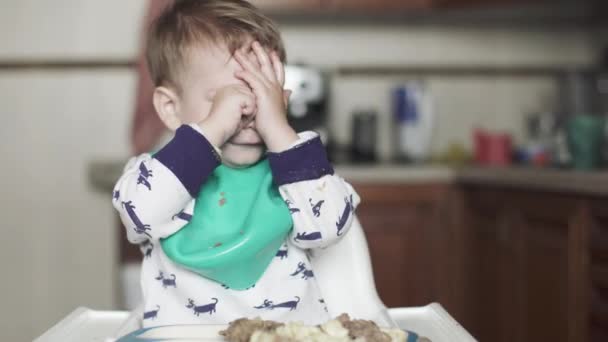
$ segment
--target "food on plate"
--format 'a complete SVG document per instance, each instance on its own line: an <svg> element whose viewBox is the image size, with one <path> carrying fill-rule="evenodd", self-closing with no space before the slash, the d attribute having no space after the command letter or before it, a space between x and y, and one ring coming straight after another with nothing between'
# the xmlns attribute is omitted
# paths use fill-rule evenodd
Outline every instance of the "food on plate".
<svg viewBox="0 0 608 342"><path fill-rule="evenodd" d="M431 342L426 338L418 338L415 334L406 332L400 329L381 328L372 321L364 320L352 320L347 314L343 314L319 326L308 326L298 322L281 323L273 321L265 321L258 318L252 319L242 318L230 323L228 328L219 333L229 342L288 342L295 341L318 342L346 342L350 341L367 342L404 342L408 341Z"/></svg>

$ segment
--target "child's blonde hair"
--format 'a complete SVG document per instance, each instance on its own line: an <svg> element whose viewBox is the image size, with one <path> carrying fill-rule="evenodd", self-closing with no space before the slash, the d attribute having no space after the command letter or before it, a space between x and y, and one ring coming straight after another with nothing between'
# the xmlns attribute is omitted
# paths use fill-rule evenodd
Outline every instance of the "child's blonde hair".
<svg viewBox="0 0 608 342"><path fill-rule="evenodd" d="M240 48L251 38L259 41L261 45L268 49L276 51L281 61L285 62L286 56L282 40L279 31L271 20L260 12L255 6L244 0L177 0L160 15L153 24L150 30L147 43L146 56L150 73L155 86L170 85L179 89L179 79L185 65L188 54L190 48L207 44L225 44L231 53Z"/></svg>

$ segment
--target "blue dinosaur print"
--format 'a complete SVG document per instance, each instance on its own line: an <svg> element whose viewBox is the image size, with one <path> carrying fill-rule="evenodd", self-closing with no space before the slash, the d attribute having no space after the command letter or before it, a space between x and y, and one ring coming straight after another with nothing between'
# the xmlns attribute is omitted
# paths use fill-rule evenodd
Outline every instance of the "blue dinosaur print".
<svg viewBox="0 0 608 342"><path fill-rule="evenodd" d="M286 249L279 249L276 254L276 257L278 257L282 260L286 257L288 257L288 250L286 245L285 245L282 247Z"/></svg>
<svg viewBox="0 0 608 342"><path fill-rule="evenodd" d="M342 231L345 227L347 221L354 209L353 201L353 197L351 193L350 198L350 202L347 196L344 198L345 202L345 208L339 219L336 223L337 231L337 236L341 236L343 232Z"/></svg>
<svg viewBox="0 0 608 342"><path fill-rule="evenodd" d="M324 300L325 299L319 299L319 303L321 303L324 307L324 309L327 313L328 311L328 309L326 304Z"/></svg>
<svg viewBox="0 0 608 342"><path fill-rule="evenodd" d="M309 198L309 201L311 205L313 213L315 217L319 217L321 213L321 207L325 201L323 200L321 200L315 204L313 203L312 198Z"/></svg>
<svg viewBox="0 0 608 342"><path fill-rule="evenodd" d="M305 265L304 262L299 262L296 271L293 273L289 275L291 276L295 276L301 273L302 273L302 279L307 280L310 278L314 277L314 274L312 270L308 270Z"/></svg>
<svg viewBox="0 0 608 342"><path fill-rule="evenodd" d="M267 299L265 299L262 305L253 307L256 309L262 309L273 310L276 308L288 308L290 312L294 310L298 307L297 306L300 301L300 297L296 296L295 295L296 300L294 301L289 301L277 304L273 304L273 302Z"/></svg>
<svg viewBox="0 0 608 342"><path fill-rule="evenodd" d="M139 166L140 173L138 177L137 184L142 184L150 190L151 190L151 185L149 182L149 177L150 179L153 175L152 174L152 170L147 169L144 163L145 162L141 162Z"/></svg>
<svg viewBox="0 0 608 342"><path fill-rule="evenodd" d="M153 244L146 240L146 241L140 244L140 249L146 258L150 258L154 247Z"/></svg>
<svg viewBox="0 0 608 342"><path fill-rule="evenodd" d="M255 309L266 309L266 308L270 309L272 305L272 302L267 299L265 299L263 304L259 306L254 306Z"/></svg>
<svg viewBox="0 0 608 342"><path fill-rule="evenodd" d="M188 301L190 303L185 306L194 310L194 315L199 316L201 312L202 313L207 313L207 312L211 315L216 312L216 304L220 301L216 298L210 298L216 302L200 306L196 306L193 300L189 298Z"/></svg>
<svg viewBox="0 0 608 342"><path fill-rule="evenodd" d="M192 215L187 213L186 214L183 210L178 213L172 216L172 220L174 220L177 218L181 219L185 221L190 222L192 218Z"/></svg>
<svg viewBox="0 0 608 342"><path fill-rule="evenodd" d="M295 213L300 212L300 209L291 207L292 203L290 200L286 200L285 202L287 205L289 209L291 214Z"/></svg>
<svg viewBox="0 0 608 342"><path fill-rule="evenodd" d="M122 204L125 208L125 210L133 223L134 223L135 227L133 228L137 234L144 234L148 236L148 238L152 236L145 231L150 230L151 230L150 225L145 224L141 222L141 221L134 211L135 207L132 203L131 201L124 202L123 200Z"/></svg>
<svg viewBox="0 0 608 342"><path fill-rule="evenodd" d="M120 196L120 192L118 190L114 190L116 191L113 191L113 200L118 200Z"/></svg>
<svg viewBox="0 0 608 342"><path fill-rule="evenodd" d="M152 254L153 249L153 245L149 245L151 246L145 251L145 258L150 258Z"/></svg>
<svg viewBox="0 0 608 342"><path fill-rule="evenodd" d="M150 319L155 320L153 319L157 318L159 310L160 310L160 306L156 305L156 310L152 310L150 311L144 312L143 317L144 321L146 319Z"/></svg>
<svg viewBox="0 0 608 342"><path fill-rule="evenodd" d="M158 280L162 282L163 289L164 287L165 289L170 286L173 286L174 288L178 287L176 285L176 278L175 274L171 274L172 279L166 278L165 279L162 271L159 271L159 276L154 279Z"/></svg>
<svg viewBox="0 0 608 342"><path fill-rule="evenodd" d="M228 290L229 289L231 288L229 286L225 284L221 284L221 285L223 288ZM245 290L249 290L253 288L255 288L255 284L253 284L253 285L247 288L245 288Z"/></svg>
<svg viewBox="0 0 608 342"><path fill-rule="evenodd" d="M295 238L294 239L296 242L300 240L310 241L315 240L321 239L323 237L322 236L321 232L315 232L309 233L304 232L300 233L297 233Z"/></svg>

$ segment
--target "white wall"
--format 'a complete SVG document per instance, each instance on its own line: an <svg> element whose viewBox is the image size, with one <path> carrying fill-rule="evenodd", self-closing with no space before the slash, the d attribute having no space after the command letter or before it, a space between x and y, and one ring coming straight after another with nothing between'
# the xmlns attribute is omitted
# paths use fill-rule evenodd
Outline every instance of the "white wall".
<svg viewBox="0 0 608 342"><path fill-rule="evenodd" d="M596 48L588 31L580 29L530 28L513 29L495 26L478 27L400 26L378 26L344 25L336 27L283 25L283 36L286 42L290 62L301 62L329 69L339 66L440 66L521 67L584 66L595 62ZM535 111L551 110L557 95L557 87L552 77L447 77L436 76L426 79L435 100L437 123L432 149L438 153L452 142L459 142L471 146L471 129L476 126L512 132L517 141L523 140L525 115ZM383 160L391 157L391 124L390 91L395 85L412 78L407 76L364 76L348 75L335 78L331 89L333 96L330 107L330 122L339 144L350 143L350 116L356 108L375 108L380 113L378 150Z"/></svg>
<svg viewBox="0 0 608 342"><path fill-rule="evenodd" d="M0 301L3 313L0 322L0 341L30 341L80 305L100 309L111 309L117 306L117 234L109 196L93 192L86 176L89 161L98 158L122 159L128 150L128 134L135 82L134 74L126 69L68 70L0 70L0 215L1 219L0 266L3 275L0 287ZM140 15L144 1L113 1L79 0L41 1L6 0L0 2L0 61L12 60L89 59L133 60L137 49Z"/></svg>
<svg viewBox="0 0 608 342"><path fill-rule="evenodd" d="M140 14L145 5L146 0L130 0L126 1L116 0L97 1L93 0L55 0L51 1L29 0L2 0L0 4L0 41L3 45L0 49L0 59L47 59L51 58L66 59L128 59L133 57L138 44L137 32L141 21Z"/></svg>

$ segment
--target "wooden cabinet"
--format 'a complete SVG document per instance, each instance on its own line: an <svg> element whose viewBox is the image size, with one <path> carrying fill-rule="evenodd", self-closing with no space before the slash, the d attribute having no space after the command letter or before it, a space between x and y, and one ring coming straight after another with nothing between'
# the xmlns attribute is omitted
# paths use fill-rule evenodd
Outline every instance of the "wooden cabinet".
<svg viewBox="0 0 608 342"><path fill-rule="evenodd" d="M389 14L393 15L402 12L421 10L426 10L448 8L479 8L495 6L509 7L546 2L548 0L248 0L252 3L260 8L264 11L273 14L322 14L326 13L357 14Z"/></svg>
<svg viewBox="0 0 608 342"><path fill-rule="evenodd" d="M375 280L379 295L388 307L419 306L439 301L453 315L459 319L462 315L459 291L463 272L463 265L459 262L463 247L462 236L456 233L457 225L449 223L457 221L457 212L452 204L461 203L456 200L457 195L448 184L413 184L408 185L386 184L355 184L355 189L363 199L356 211L365 232L369 247Z"/></svg>
<svg viewBox="0 0 608 342"><path fill-rule="evenodd" d="M579 263L584 266L588 266L589 274L583 274L583 276L588 276L589 283L583 284L589 288L588 298L582 297L590 303L589 308L582 305L582 309L588 309L588 325L584 325L584 321L579 324L587 328L592 341L608 341L608 203L605 201L594 201L591 206L591 211L590 230L588 236L581 236L580 240L588 243L590 253L587 258L582 258Z"/></svg>
<svg viewBox="0 0 608 342"><path fill-rule="evenodd" d="M397 11L402 11L429 8L431 8L434 0L379 0L375 1L371 0L251 0L249 1L264 11L273 14L300 14L304 15L309 14L340 13L346 14L351 13L383 13Z"/></svg>
<svg viewBox="0 0 608 342"><path fill-rule="evenodd" d="M337 12L340 11L348 12L375 13L383 12L388 13L393 13L396 11L402 11L426 9L432 8L434 0L379 0L375 1L367 0L325 0L323 4L324 9Z"/></svg>
<svg viewBox="0 0 608 342"><path fill-rule="evenodd" d="M467 305L464 324L479 340L503 341L608 341L608 198L581 194L533 191L528 189L514 189L474 185L464 185L465 216L463 233L470 237L471 246L465 262L470 278L464 289Z"/></svg>
<svg viewBox="0 0 608 342"><path fill-rule="evenodd" d="M439 201L443 189L436 186L354 185L363 200L357 210L357 214L364 229L370 250L374 274L380 297L389 307L423 305L428 303L432 298L433 279L431 270L435 265L433 253L433 238L436 229L433 220L437 215Z"/></svg>
<svg viewBox="0 0 608 342"><path fill-rule="evenodd" d="M504 8L505 7L519 6L532 5L544 3L548 3L548 0L434 0L434 6L437 8L482 8L495 7L499 6Z"/></svg>
<svg viewBox="0 0 608 342"><path fill-rule="evenodd" d="M250 2L264 11L271 13L297 13L299 12L305 14L305 13L318 12L322 10L322 4L323 0L248 0Z"/></svg>
<svg viewBox="0 0 608 342"><path fill-rule="evenodd" d="M467 260L470 278L470 284L466 294L468 305L467 314L468 327L475 336L483 341L568 341L569 297L568 288L569 236L572 230L582 228L573 226L580 207L578 199L572 197L487 187L470 187L465 190L468 218L468 228L472 243Z"/></svg>
<svg viewBox="0 0 608 342"><path fill-rule="evenodd" d="M379 295L389 307L425 305L435 301L440 303L467 329L481 341L606 341L608 337L608 199L578 194L472 184L434 185L359 184L355 187L363 199L357 211L367 237Z"/></svg>

